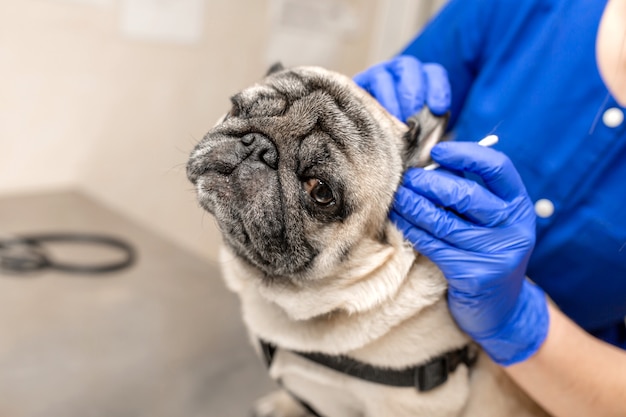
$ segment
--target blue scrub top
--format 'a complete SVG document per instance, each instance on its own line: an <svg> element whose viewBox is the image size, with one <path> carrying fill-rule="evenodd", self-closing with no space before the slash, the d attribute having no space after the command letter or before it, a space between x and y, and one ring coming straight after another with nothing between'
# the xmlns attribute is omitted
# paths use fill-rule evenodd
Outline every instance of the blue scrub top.
<svg viewBox="0 0 626 417"><path fill-rule="evenodd" d="M618 105L601 80L595 58L595 39L606 0L451 0L402 53L414 56L424 62L438 62L447 69L452 89L451 128L456 140L476 141L491 133L498 134L500 141L496 148L508 155L519 171L533 201L545 200L541 204L554 206L554 212L538 210L546 217L537 217L537 243L526 274L544 289L563 311L587 331L613 344L626 348L626 134L626 121L619 120L625 109Z"/></svg>

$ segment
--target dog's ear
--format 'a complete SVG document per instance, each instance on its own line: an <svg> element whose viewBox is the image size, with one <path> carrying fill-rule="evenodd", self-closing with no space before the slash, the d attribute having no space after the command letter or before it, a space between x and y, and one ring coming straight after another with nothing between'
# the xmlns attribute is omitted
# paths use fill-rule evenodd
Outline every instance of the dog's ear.
<svg viewBox="0 0 626 417"><path fill-rule="evenodd" d="M285 68L281 62L277 62L272 65L271 65L266 74L266 76L276 73L285 69Z"/></svg>
<svg viewBox="0 0 626 417"><path fill-rule="evenodd" d="M409 167L423 167L431 162L430 152L434 145L442 140L446 131L449 116L449 112L441 116L435 116L425 105L419 112L409 118L407 122L409 129L405 135L407 146L404 158L404 165L405 169Z"/></svg>

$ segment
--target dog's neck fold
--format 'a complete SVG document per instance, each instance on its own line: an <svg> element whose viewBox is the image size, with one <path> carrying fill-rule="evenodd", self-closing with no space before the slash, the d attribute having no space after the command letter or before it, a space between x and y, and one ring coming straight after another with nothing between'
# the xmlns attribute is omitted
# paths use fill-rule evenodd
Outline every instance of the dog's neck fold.
<svg viewBox="0 0 626 417"><path fill-rule="evenodd" d="M294 349L305 347L309 349L319 342L342 341L334 347L338 351L356 349L385 334L389 329L425 308L434 304L444 296L446 285L438 270L422 256L417 255L395 227L388 225L388 243L362 242L351 257L358 261L346 262L331 276L308 282L300 286L266 286L257 272L226 252L223 262L236 263L225 277L230 289L238 293L243 300L244 320L262 337L266 336L283 346ZM355 333L353 337L345 337L345 333ZM333 320L333 326L328 326L328 320ZM273 316L272 320L267 320L267 314ZM271 328L265 328L272 322Z"/></svg>

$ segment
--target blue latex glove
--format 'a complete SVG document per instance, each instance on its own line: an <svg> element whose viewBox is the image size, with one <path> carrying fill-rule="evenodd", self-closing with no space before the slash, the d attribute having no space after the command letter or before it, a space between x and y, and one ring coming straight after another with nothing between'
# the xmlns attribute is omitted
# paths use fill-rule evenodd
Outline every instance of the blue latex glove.
<svg viewBox="0 0 626 417"><path fill-rule="evenodd" d="M430 63L423 64L413 56L399 56L388 61L377 64L358 74L353 78L356 83L367 91L374 97L393 115L401 121L406 122L408 118L418 112L425 103L434 115L440 115L449 110L451 98L450 86L446 70L441 65Z"/></svg>
<svg viewBox="0 0 626 417"><path fill-rule="evenodd" d="M439 266L449 283L448 298L451 313L461 328L483 347L498 364L508 365L525 360L537 351L545 339L549 324L546 295L536 286L525 279L525 270L535 242L535 212L522 181L510 160L500 152L468 142L445 142L434 146L431 157L443 167L453 171L472 173L481 178L485 186L445 171L427 171L417 168L408 170L396 195L396 200L390 217L416 249Z"/></svg>

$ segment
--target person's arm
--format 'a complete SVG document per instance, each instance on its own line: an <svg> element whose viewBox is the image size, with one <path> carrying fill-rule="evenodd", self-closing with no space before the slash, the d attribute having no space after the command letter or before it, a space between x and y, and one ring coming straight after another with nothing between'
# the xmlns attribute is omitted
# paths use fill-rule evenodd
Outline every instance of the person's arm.
<svg viewBox="0 0 626 417"><path fill-rule="evenodd" d="M487 47L485 42L486 32L490 26L490 22L499 22L492 16L493 5L489 5L489 0L450 0L442 8L427 24L398 54L412 56L423 62L430 62L439 64L446 70L449 75L452 93L451 98L449 127L453 128L465 102L466 97L474 82L479 70L482 55ZM403 83L404 79L399 78L399 82ZM493 0L493 4L501 0Z"/></svg>
<svg viewBox="0 0 626 417"><path fill-rule="evenodd" d="M391 218L415 248L437 264L449 281L448 304L457 324L477 342L496 363L500 364L518 385L555 417L590 416L626 416L626 352L611 346L589 335L549 304L543 291L525 278L526 263L533 248L535 231L533 206L514 167L508 158L499 152L470 143L447 142L436 146L430 154L441 166L454 172L471 172L482 179L485 186L450 173L417 169L409 170L396 196ZM563 265L563 273L567 275L567 266Z"/></svg>
<svg viewBox="0 0 626 417"><path fill-rule="evenodd" d="M547 338L536 354L525 361L505 368L506 372L515 380L518 385L555 417L626 416L626 352L595 338L584 331L557 309L549 306L550 324Z"/></svg>
<svg viewBox="0 0 626 417"><path fill-rule="evenodd" d="M500 152L468 142L444 142L436 145L431 152L432 159L446 170L429 171L422 169L409 169L397 191L390 218L419 252L426 256L440 268L448 282L448 307L457 324L485 350L495 362L501 365L511 365L525 360L536 352L548 334L549 320L546 297L541 289L525 278L526 267L535 242L535 216L534 208L520 177L510 159ZM481 179L484 186L473 180L453 175L452 172L471 174Z"/></svg>
<svg viewBox="0 0 626 417"><path fill-rule="evenodd" d="M354 80L374 97L392 114L404 122L426 103L436 115L450 110L449 128L453 127L468 93L472 86L482 61L482 55L489 52L487 38L498 38L490 33L496 25L505 25L509 18L506 12L495 16L500 0L451 0L440 11L396 56L389 60L372 66L355 76Z"/></svg>

